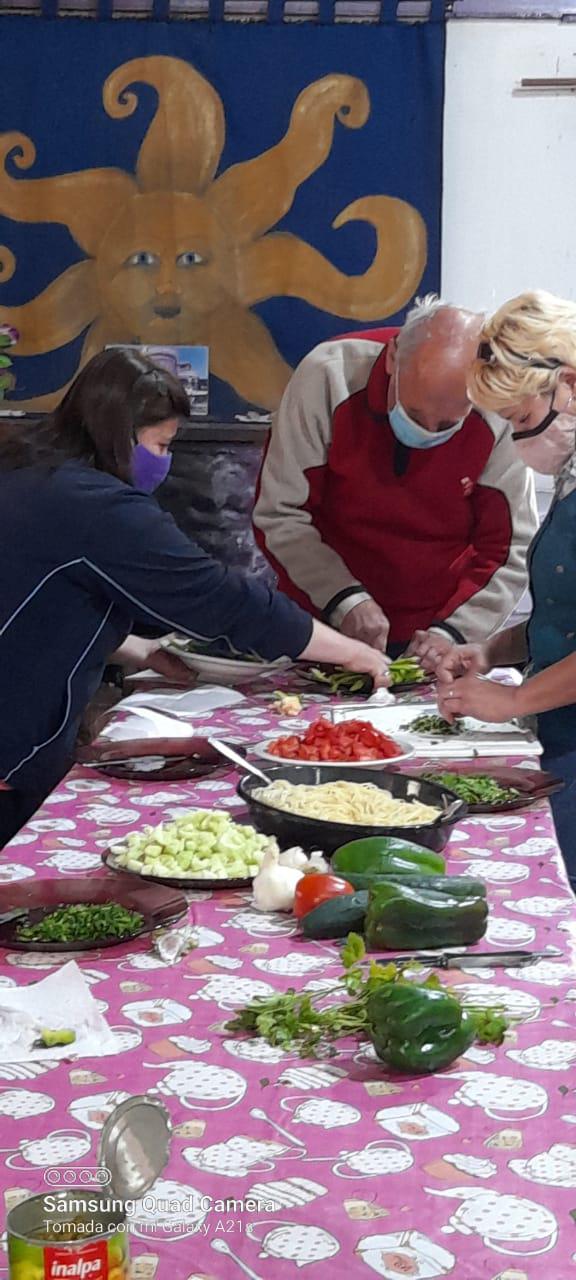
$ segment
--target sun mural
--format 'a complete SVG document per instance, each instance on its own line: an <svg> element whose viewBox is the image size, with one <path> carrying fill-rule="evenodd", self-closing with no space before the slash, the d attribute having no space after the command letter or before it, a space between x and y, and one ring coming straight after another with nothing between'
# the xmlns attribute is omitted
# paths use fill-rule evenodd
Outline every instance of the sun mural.
<svg viewBox="0 0 576 1280"><path fill-rule="evenodd" d="M419 212L401 199L369 194L348 205L332 222L335 229L356 219L371 223L378 243L370 266L362 275L346 276L303 239L272 229L291 208L297 188L321 166L330 153L336 121L348 129L362 128L370 113L369 93L361 80L344 74L330 74L308 85L296 99L285 137L257 157L234 165L215 177L226 137L223 102L208 81L188 63L171 57L153 56L127 62L110 74L103 87L104 110L116 121L133 115L139 103L131 85L151 85L158 95L155 114L138 153L135 176L116 168L89 169L45 178L23 178L5 170L10 157L12 169L30 170L37 156L32 140L16 131L0 135L0 212L18 222L63 224L87 257L59 274L45 290L21 306L0 309L0 319L20 330L18 356L34 356L56 350L86 331L77 370L107 343L200 344L209 346L211 371L246 400L269 410L276 407L291 372L265 324L250 308L272 297L294 297L333 315L358 321L382 319L395 313L414 295L426 265L426 230ZM63 388L20 404L31 409L50 409L64 393ZM0 249L0 279L9 280L17 265L10 249Z"/></svg>

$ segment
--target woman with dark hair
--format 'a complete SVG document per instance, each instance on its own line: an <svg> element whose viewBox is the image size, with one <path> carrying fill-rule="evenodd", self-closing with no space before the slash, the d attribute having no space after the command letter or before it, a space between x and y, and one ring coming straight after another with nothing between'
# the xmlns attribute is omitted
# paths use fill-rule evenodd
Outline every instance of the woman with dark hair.
<svg viewBox="0 0 576 1280"><path fill-rule="evenodd" d="M73 383L59 407L44 424L15 432L0 445L0 659L0 847L16 832L70 766L81 714L100 683L104 666L136 627L155 629L158 634L176 630L194 638L217 638L228 643L231 652L253 651L270 660L283 656L333 662L373 675L377 683L386 683L386 659L380 654L321 625L283 595L212 560L190 541L150 495L167 476L171 459L169 448L181 417L188 415L188 401L178 381L135 352L109 349L93 358Z"/></svg>

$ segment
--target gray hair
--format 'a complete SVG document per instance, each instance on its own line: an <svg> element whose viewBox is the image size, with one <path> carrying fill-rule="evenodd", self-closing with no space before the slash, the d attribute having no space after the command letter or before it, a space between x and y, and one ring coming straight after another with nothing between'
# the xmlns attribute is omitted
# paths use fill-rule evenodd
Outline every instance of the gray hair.
<svg viewBox="0 0 576 1280"><path fill-rule="evenodd" d="M403 356L410 354L418 345L422 336L420 330L423 325L430 322L442 309L452 308L452 304L447 302L433 292L421 297L417 297L407 314L397 338L397 347Z"/></svg>
<svg viewBox="0 0 576 1280"><path fill-rule="evenodd" d="M460 312L465 312L466 309L445 300L432 292L421 298L416 298L413 305L407 314L404 324L400 330L397 339L397 349L403 358L411 354L428 335L426 331L422 332L424 326L430 327L431 323L441 311ZM468 316L473 314L467 311Z"/></svg>

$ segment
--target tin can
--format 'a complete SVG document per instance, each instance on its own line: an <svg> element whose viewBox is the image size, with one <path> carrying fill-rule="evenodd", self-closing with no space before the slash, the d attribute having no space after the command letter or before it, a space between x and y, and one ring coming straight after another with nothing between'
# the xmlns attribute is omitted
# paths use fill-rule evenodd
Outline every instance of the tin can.
<svg viewBox="0 0 576 1280"><path fill-rule="evenodd" d="M129 1244L125 1210L122 1201L99 1189L89 1190L71 1187L63 1191L31 1197L12 1208L7 1217L7 1227L10 1280L129 1280Z"/></svg>
<svg viewBox="0 0 576 1280"><path fill-rule="evenodd" d="M106 1174L109 1189L78 1187L34 1196L13 1205L7 1216L7 1227L10 1280L129 1280L129 1246L126 1208L150 1189L168 1161L171 1129L169 1116L163 1104L146 1096L127 1098L111 1113L103 1127L98 1153L99 1166Z"/></svg>

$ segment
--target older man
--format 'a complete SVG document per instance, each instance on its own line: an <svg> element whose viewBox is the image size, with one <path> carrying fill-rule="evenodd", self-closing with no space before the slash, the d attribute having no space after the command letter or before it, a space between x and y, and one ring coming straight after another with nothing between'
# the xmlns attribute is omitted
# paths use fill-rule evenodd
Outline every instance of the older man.
<svg viewBox="0 0 576 1280"><path fill-rule="evenodd" d="M458 642L471 642L494 634L508 618L527 587L526 552L537 525L531 480L512 444L506 423L489 423L472 409L466 393L466 375L477 350L482 317L429 297L416 304L401 330L375 329L323 343L304 359L289 382L272 430L260 478L254 517L257 540L277 573L281 590L341 631L396 655L409 645L424 657Z"/></svg>

